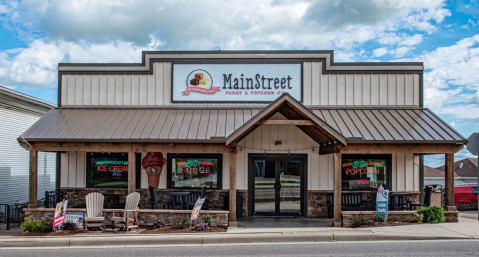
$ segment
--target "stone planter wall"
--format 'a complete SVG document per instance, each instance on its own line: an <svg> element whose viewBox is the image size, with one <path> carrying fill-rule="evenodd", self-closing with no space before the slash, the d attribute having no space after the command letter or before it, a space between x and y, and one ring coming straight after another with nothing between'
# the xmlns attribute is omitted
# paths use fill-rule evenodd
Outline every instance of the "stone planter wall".
<svg viewBox="0 0 479 257"><path fill-rule="evenodd" d="M328 193L335 193L332 191L308 191L308 217L327 217L328 213L327 202L327 197L326 199ZM389 193L411 193L411 199L413 203L419 203L419 199L420 193L418 192L393 191ZM370 191L342 191L345 193L363 193L363 201L370 201ZM368 207L368 211L370 207L368 204L367 209Z"/></svg>
<svg viewBox="0 0 479 257"><path fill-rule="evenodd" d="M478 203L477 201L475 202L471 202L459 203L455 203L455 207L456 206L458 211L477 211L478 209Z"/></svg>
<svg viewBox="0 0 479 257"><path fill-rule="evenodd" d="M362 214L363 218L369 221L372 221L375 215L375 211L362 211L364 212L356 211L342 211L342 223L343 227L352 227L351 219L357 218ZM388 211L388 221L394 221L411 222L414 215L416 211ZM445 218L445 222L458 222L458 217L459 211L444 211Z"/></svg>
<svg viewBox="0 0 479 257"><path fill-rule="evenodd" d="M151 226L153 222L159 219L165 220L168 225L174 225L177 219L185 218L188 224L191 217L192 210L153 210L143 209L139 210L138 219L141 226ZM54 215L54 208L39 208L37 209L25 209L25 221L31 219L34 221L43 221L52 222ZM205 210L207 211L201 211L200 214L199 222L204 222L203 215L207 214L213 217L213 226L228 226L228 220L229 212L227 211ZM78 212L87 211L84 209L70 209L69 207L68 212ZM113 215L111 213L107 213L107 220ZM114 215L119 216L118 212Z"/></svg>

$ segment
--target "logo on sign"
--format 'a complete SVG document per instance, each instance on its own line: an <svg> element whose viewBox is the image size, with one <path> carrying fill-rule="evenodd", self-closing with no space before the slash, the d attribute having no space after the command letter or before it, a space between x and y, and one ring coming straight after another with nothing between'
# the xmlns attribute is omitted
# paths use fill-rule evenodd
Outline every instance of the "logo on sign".
<svg viewBox="0 0 479 257"><path fill-rule="evenodd" d="M150 172L153 176L154 175L158 173L158 171L157 167L154 167L154 166L150 168Z"/></svg>
<svg viewBox="0 0 479 257"><path fill-rule="evenodd" d="M209 72L203 69L196 69L189 74L186 81L186 90L182 91L183 95L190 95L191 92L210 95L214 94L218 91L220 91L220 87L213 87L213 79Z"/></svg>

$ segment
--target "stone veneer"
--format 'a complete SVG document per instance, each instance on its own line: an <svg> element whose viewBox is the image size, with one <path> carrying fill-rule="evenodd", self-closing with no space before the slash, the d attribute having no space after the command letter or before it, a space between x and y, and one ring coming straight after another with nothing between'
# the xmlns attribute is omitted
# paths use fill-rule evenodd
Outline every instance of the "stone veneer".
<svg viewBox="0 0 479 257"><path fill-rule="evenodd" d="M477 201L475 202L469 202L459 203L455 203L455 207L456 206L458 211L477 211L478 209L478 203Z"/></svg>
<svg viewBox="0 0 479 257"><path fill-rule="evenodd" d="M69 196L69 206L74 206L86 203L85 202L85 196L90 193L95 192L106 194L116 194L120 195L120 203L125 203L128 192L128 189L102 188L61 188L62 191L66 192ZM209 208L212 210L224 210L224 196L229 195L229 190L210 190L206 190L209 196ZM156 189L157 197L157 201L164 202L172 201L172 198L167 195L168 192L179 191L199 192L202 190L194 189L190 190L186 189ZM141 194L139 205L140 209L151 209L149 189L137 189L135 190ZM248 195L247 190L237 190L237 194L243 196L243 215L247 217ZM115 203L110 203L109 209Z"/></svg>
<svg viewBox="0 0 479 257"><path fill-rule="evenodd" d="M156 210L140 209L138 216L140 226L151 226L153 222L159 219L165 220L168 225L174 225L177 219L185 218L188 222L191 217L192 210ZM37 209L25 209L25 221L31 219L34 221L43 221L52 222L54 215L54 208L39 208ZM207 214L213 217L213 226L228 226L228 221L229 211L206 210L204 211L200 211L200 215L199 222L203 222L203 215ZM68 212L81 212L86 210L84 209L78 209L68 208ZM107 213L107 220L112 216L111 212ZM118 216L118 211L115 215Z"/></svg>
<svg viewBox="0 0 479 257"><path fill-rule="evenodd" d="M352 227L351 219L359 217L361 215L369 221L372 221L376 213L375 211L342 211L342 227ZM388 211L388 221L399 221L408 222L412 221L415 211ZM459 211L444 211L445 222L458 222L458 217Z"/></svg>
<svg viewBox="0 0 479 257"><path fill-rule="evenodd" d="M328 213L327 203L326 201L326 197L328 193L334 193L334 191L308 191L308 217L327 217ZM419 203L419 199L420 193L418 192L391 191L390 193L410 193L411 195L410 199L411 199L413 203ZM363 193L363 201L370 201L370 191L351 191L343 191L343 193ZM370 208L369 204L366 208Z"/></svg>

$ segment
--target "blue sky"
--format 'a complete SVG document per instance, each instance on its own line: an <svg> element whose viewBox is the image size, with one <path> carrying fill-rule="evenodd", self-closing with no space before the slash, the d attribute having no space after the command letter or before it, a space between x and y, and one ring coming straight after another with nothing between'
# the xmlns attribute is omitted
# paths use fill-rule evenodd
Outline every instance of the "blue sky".
<svg viewBox="0 0 479 257"><path fill-rule="evenodd" d="M6 1L0 0L0 84L56 104L57 96L57 63L62 62L141 62L141 50L249 50L296 49L335 50L335 61L359 62L424 61L424 94L425 106L431 109L466 137L479 129L479 0L316 0L267 0L226 2L218 0L203 1L183 0L160 1L150 0L100 1L80 0L76 1L46 0ZM435 167L443 164L443 156L427 156L426 164ZM456 159L472 157L466 150L456 153Z"/></svg>

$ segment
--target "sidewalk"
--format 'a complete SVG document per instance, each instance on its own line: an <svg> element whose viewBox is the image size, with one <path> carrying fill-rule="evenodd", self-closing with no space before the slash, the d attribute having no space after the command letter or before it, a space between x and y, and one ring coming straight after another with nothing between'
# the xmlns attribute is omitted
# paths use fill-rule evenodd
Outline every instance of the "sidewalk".
<svg viewBox="0 0 479 257"><path fill-rule="evenodd" d="M319 227L305 228L232 228L226 233L192 234L167 234L151 235L129 234L94 233L90 236L52 237L0 237L0 247L70 247L93 246L137 246L160 245L176 245L189 244L199 245L222 244L250 244L273 243L302 243L344 241L382 241L405 240L470 240L479 239L479 222L473 219L461 218L458 223L427 224L371 228L350 229L344 228L323 228Z"/></svg>

